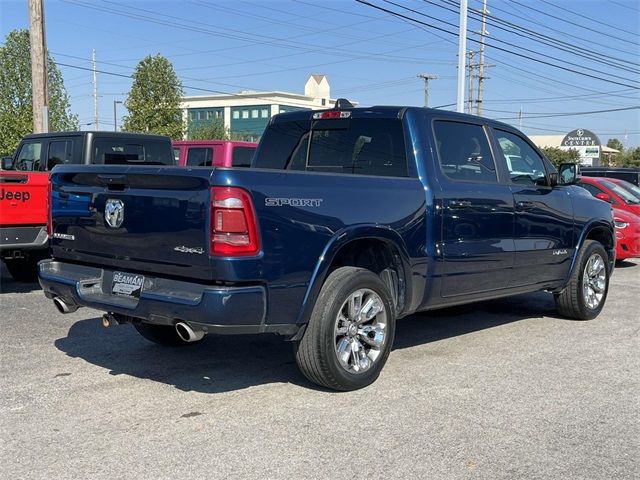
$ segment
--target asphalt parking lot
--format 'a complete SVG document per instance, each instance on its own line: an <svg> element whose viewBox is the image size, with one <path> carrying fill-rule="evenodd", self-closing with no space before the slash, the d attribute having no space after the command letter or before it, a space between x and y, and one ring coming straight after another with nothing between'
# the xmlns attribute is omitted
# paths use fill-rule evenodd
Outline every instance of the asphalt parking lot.
<svg viewBox="0 0 640 480"><path fill-rule="evenodd" d="M2 268L0 363L2 386L0 393L0 468L2 479L104 478L337 478L640 479L640 354L640 262L625 262L614 274L608 301L602 316L587 323L557 318L551 296L540 293L409 317L399 322L395 348L379 380L370 387L353 393L333 393L316 389L297 370L289 344L274 336L210 337L192 348L164 349L144 341L129 325L103 329L98 311L83 309L66 316L60 315L35 284L16 284Z"/></svg>

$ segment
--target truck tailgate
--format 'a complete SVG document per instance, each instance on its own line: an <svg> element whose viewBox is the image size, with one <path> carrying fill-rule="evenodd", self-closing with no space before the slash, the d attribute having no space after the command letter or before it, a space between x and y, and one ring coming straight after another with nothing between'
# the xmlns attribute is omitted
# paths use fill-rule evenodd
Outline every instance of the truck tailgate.
<svg viewBox="0 0 640 480"><path fill-rule="evenodd" d="M179 276L202 280L211 280L209 252L209 228L210 178L212 170L163 167L84 166L68 167L58 167L52 174L52 221L53 225L52 254L56 258L109 267L119 271L138 271L167 276Z"/></svg>
<svg viewBox="0 0 640 480"><path fill-rule="evenodd" d="M4 171L0 174L0 227L18 226L45 225L48 217L47 208L47 194L49 173L45 172L34 172Z"/></svg>

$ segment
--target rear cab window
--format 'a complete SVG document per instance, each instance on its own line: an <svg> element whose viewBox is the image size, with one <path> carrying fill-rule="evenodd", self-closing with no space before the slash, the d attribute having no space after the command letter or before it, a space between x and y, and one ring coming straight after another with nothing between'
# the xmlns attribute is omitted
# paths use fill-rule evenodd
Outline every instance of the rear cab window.
<svg viewBox="0 0 640 480"><path fill-rule="evenodd" d="M48 149L47 162L47 169L52 170L56 165L78 163L79 158L74 158L73 153L73 147L74 141L70 139L57 139L50 141Z"/></svg>
<svg viewBox="0 0 640 480"><path fill-rule="evenodd" d="M187 154L186 165L194 167L211 167L213 164L214 155L214 151L213 147L187 147Z"/></svg>
<svg viewBox="0 0 640 480"><path fill-rule="evenodd" d="M400 119L378 119L358 118L356 119L326 119L303 121L277 122L269 126L263 138L259 154L255 160L254 167L263 168L381 176L404 177L408 175L403 127Z"/></svg>
<svg viewBox="0 0 640 480"><path fill-rule="evenodd" d="M245 167L247 168L251 166L252 159L255 152L255 148L251 147L235 146L232 153L232 167Z"/></svg>
<svg viewBox="0 0 640 480"><path fill-rule="evenodd" d="M435 136L440 167L445 176L454 181L463 182L474 182L497 183L498 179L495 164L485 130L481 125L454 121L436 120L433 125Z"/></svg>
<svg viewBox="0 0 640 480"><path fill-rule="evenodd" d="M173 151L164 142L155 140L129 139L103 137L94 139L93 148L95 163L112 164L151 165L174 165Z"/></svg>

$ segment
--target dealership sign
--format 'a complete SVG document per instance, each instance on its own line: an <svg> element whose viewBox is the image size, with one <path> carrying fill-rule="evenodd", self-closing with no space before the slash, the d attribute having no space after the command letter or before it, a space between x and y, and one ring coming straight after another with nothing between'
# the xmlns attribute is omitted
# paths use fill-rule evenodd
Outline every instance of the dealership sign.
<svg viewBox="0 0 640 480"><path fill-rule="evenodd" d="M575 129L566 135L563 139L561 145L567 147L599 146L601 145L599 138L592 132L588 130L582 129Z"/></svg>

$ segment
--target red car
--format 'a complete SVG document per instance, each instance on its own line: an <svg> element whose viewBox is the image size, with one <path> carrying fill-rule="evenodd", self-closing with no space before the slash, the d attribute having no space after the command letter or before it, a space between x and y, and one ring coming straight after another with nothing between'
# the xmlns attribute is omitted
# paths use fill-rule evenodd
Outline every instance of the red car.
<svg viewBox="0 0 640 480"><path fill-rule="evenodd" d="M582 177L579 184L597 198L612 203L617 240L616 247L616 260L640 257L640 200L633 191L625 188L624 181L609 178L593 177Z"/></svg>
<svg viewBox="0 0 640 480"><path fill-rule="evenodd" d="M597 177L581 177L579 185L586 189L595 197L612 204L614 210L624 210L636 215L640 215L640 199L631 191L618 184L619 180L609 178Z"/></svg>
<svg viewBox="0 0 640 480"><path fill-rule="evenodd" d="M616 237L616 259L621 260L640 257L640 217L623 210L614 210L614 218Z"/></svg>

